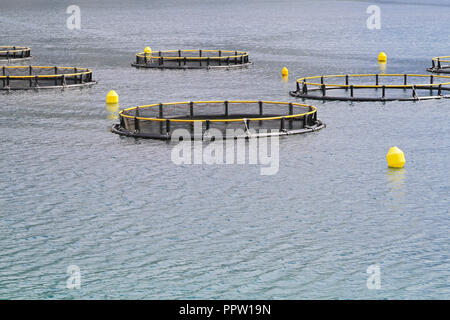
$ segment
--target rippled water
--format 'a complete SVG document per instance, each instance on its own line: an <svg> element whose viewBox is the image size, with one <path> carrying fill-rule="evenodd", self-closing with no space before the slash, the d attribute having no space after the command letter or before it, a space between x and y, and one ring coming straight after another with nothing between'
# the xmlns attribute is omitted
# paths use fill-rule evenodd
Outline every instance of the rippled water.
<svg viewBox="0 0 450 320"><path fill-rule="evenodd" d="M368 2L360 1L125 1L105 2L80 1L83 28L76 32L66 29L66 8L72 1L18 1L0 5L1 44L32 45L33 65L90 66L99 84L84 90L28 92L0 94L0 299L141 298L149 299L234 298L242 299L365 298L387 299L449 298L449 209L450 101L371 103L317 102L320 117L328 127L316 133L280 139L280 167L277 175L261 177L258 165L175 165L170 158L172 146L163 142L122 138L109 132L110 125L116 121L108 119L103 99L110 88L119 92L122 106L199 99L256 99L294 101L287 93L295 87L295 78L308 75L379 72L376 57L380 49L387 52L389 60L386 72L424 73L434 55L449 55L448 1L415 1L414 6L397 1L381 1L382 30L367 30L366 25ZM154 49L205 48L248 50L254 65L248 69L227 71L214 70L174 71L137 70L129 66L135 54L147 44ZM385 154L395 144L406 153L407 163L403 170L386 169ZM381 267L381 290L368 290L366 268L375 263ZM81 267L81 289L66 290L67 267L71 265ZM283 83L278 75L285 64L290 70L289 83Z"/></svg>

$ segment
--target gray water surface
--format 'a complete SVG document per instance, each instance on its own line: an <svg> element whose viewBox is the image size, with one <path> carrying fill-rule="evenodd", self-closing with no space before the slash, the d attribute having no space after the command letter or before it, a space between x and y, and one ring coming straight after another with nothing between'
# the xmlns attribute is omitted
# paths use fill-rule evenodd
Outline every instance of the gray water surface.
<svg viewBox="0 0 450 320"><path fill-rule="evenodd" d="M73 1L19 1L0 4L1 45L31 45L34 65L92 67L98 85L81 90L0 93L0 299L307 299L446 299L450 298L449 223L450 100L379 103L314 102L327 128L311 134L287 137L280 140L280 169L275 176L261 176L259 165L175 165L171 160L172 146L163 142L119 137L108 130L117 121L106 118L105 95L111 89L118 91L122 108L160 102L219 99L252 99L295 101L287 92L295 88L295 78L309 75L380 72L376 57L381 50L388 53L387 73L425 73L435 55L449 55L449 6L447 1L381 1L382 27L379 31L366 29L367 6L378 1L107 1L80 1L82 30L67 30L65 10ZM130 66L135 54L148 45L155 50L197 48L247 50L254 65L244 70L138 70ZM385 155L394 144L404 150L407 161L403 170L387 169ZM366 285L368 266L380 265L381 290L369 290ZM66 289L67 269L72 264L81 269L81 289ZM281 82L280 71L284 65L291 71L288 83Z"/></svg>

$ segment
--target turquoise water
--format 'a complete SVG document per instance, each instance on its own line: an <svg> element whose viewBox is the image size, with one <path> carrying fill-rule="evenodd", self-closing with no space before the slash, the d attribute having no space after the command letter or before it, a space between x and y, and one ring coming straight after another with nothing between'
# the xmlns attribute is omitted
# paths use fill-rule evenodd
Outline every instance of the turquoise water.
<svg viewBox="0 0 450 320"><path fill-rule="evenodd" d="M81 30L67 30L65 11L72 1L20 1L0 6L1 43L32 46L33 65L92 67L98 85L82 90L0 93L0 299L192 299L196 298L271 299L414 299L450 298L449 225L450 100L379 103L314 102L328 128L308 135L280 139L280 169L275 176L261 176L258 165L175 165L171 160L172 146L163 142L122 138L108 131L114 120L108 119L104 101L109 89L118 91L122 107L161 102L212 99L254 99L295 101L287 92L295 88L295 79L307 75L379 72L376 56L383 49L388 55L387 73L425 73L435 55L449 55L448 1L380 1L382 24L381 30L366 29L367 6L377 1L149 1L105 2L77 1L81 9ZM134 54L148 45L154 49L209 48L247 50L254 65L248 69L227 71L214 70L178 71L138 70L130 67ZM407 163L403 170L387 169L385 155L394 144L405 152ZM366 268L375 264L381 267L381 290L368 290ZM81 289L66 289L69 265L77 265L81 271ZM288 83L281 82L280 71L284 65L291 71Z"/></svg>

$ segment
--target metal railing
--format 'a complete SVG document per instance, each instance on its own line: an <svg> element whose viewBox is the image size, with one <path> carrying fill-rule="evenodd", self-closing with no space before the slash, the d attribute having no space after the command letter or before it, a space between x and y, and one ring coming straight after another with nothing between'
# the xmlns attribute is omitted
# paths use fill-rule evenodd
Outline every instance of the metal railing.
<svg viewBox="0 0 450 320"><path fill-rule="evenodd" d="M448 97L441 93L450 90L450 76L436 75L408 74L349 74L345 75L325 75L299 78L296 82L296 91L291 92L292 96L305 98L331 100L378 101L384 101L401 100L406 101L435 98L443 98ZM358 89L381 89L381 95L376 97L356 97L354 92ZM386 97L386 89L410 89L411 93L410 97ZM332 96L328 95L328 91L335 89L343 89L349 94L345 96ZM375 84L359 84L350 82L356 78L368 78L373 80ZM402 84L382 84L381 79L388 78L399 78ZM429 81L426 83L407 83L411 78L425 78ZM422 89L429 90L430 96L420 97L417 91ZM344 79L345 83L326 83L330 79ZM438 95L432 95L435 90ZM442 81L437 83L436 79Z"/></svg>
<svg viewBox="0 0 450 320"><path fill-rule="evenodd" d="M153 104L134 107L124 109L119 112L120 124L117 129L130 136L145 136L153 138L168 138L175 129L182 127L192 131L195 123L201 123L206 131L213 127L222 131L230 127L237 128L243 128L246 132L250 129L267 129L298 133L302 130L307 130L318 123L316 107L304 104L287 102L267 101L258 101L254 100L246 101L235 100L221 101L191 101ZM170 107L176 107L179 112L175 112ZM151 112L153 116L146 116L143 114ZM211 108L206 112L203 107ZM269 115L266 110L270 111Z"/></svg>
<svg viewBox="0 0 450 320"><path fill-rule="evenodd" d="M0 70L0 89L9 90L28 89L50 87L63 87L77 85L77 86L95 83L92 79L92 71L86 68L46 66L2 66ZM45 70L46 74L37 74ZM20 73L27 73L25 74L18 74Z"/></svg>
<svg viewBox="0 0 450 320"><path fill-rule="evenodd" d="M202 68L224 66L232 66L249 64L249 53L241 51L219 50L167 50L165 51L157 51L150 53L143 52L136 54L136 62L132 65L135 66L162 68L166 67L179 68L193 67Z"/></svg>
<svg viewBox="0 0 450 320"><path fill-rule="evenodd" d="M0 46L0 59L6 59L10 60L15 59L23 59L31 57L31 50L29 47L13 46Z"/></svg>
<svg viewBox="0 0 450 320"><path fill-rule="evenodd" d="M438 73L450 73L450 56L442 56L440 57L434 57L432 60L432 67L427 69L428 71Z"/></svg>

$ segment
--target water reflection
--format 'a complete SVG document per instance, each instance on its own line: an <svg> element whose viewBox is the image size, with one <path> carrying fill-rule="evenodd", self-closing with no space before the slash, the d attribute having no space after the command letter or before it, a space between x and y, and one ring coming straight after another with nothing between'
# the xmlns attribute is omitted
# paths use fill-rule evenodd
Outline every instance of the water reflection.
<svg viewBox="0 0 450 320"><path fill-rule="evenodd" d="M401 208L403 200L406 194L405 187L405 183L406 171L404 168L398 169L400 168L387 168L386 176L388 181L388 189L389 191L388 198L392 207L395 208Z"/></svg>
<svg viewBox="0 0 450 320"><path fill-rule="evenodd" d="M117 104L106 104L107 118L108 119L114 120L118 119L119 106L118 102Z"/></svg>
<svg viewBox="0 0 450 320"><path fill-rule="evenodd" d="M378 65L379 63L379 69L380 73L385 73L387 67L387 63L383 62L379 62Z"/></svg>

